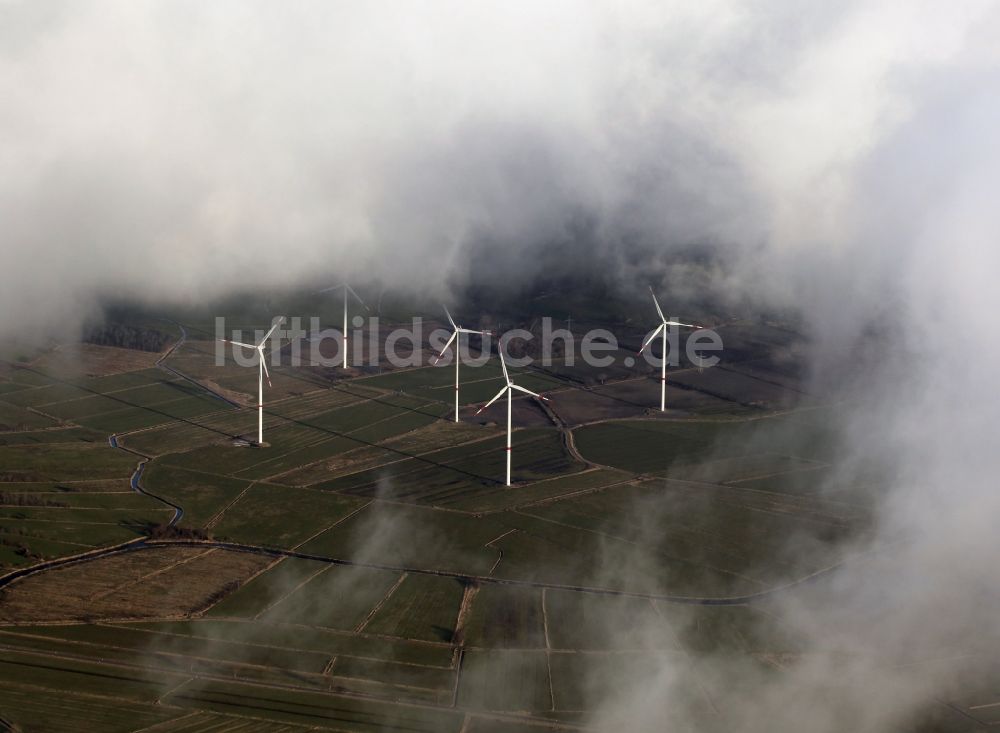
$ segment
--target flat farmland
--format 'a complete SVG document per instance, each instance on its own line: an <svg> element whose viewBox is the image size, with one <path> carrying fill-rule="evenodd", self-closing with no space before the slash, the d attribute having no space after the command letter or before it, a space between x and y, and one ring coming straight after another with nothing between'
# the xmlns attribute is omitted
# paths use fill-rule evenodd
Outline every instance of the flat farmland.
<svg viewBox="0 0 1000 733"><path fill-rule="evenodd" d="M568 475L510 487L503 486L450 503L450 508L474 513L497 512L519 506L596 491L632 480L632 476L625 472L597 468L582 471Z"/></svg>
<svg viewBox="0 0 1000 733"><path fill-rule="evenodd" d="M409 574L383 600L381 604L362 628L369 633L429 641L452 642L464 587L457 579L415 574Z"/></svg>
<svg viewBox="0 0 1000 733"><path fill-rule="evenodd" d="M0 570L33 564L41 560L56 558L139 538L151 524L169 521L173 511L161 508L155 509L147 507L141 511L128 506L132 501L123 501L124 507L105 507L100 505L114 503L117 495L87 494L87 503L91 511L82 512L71 507L49 507L29 511L17 506L0 507ZM127 499L140 498L131 494ZM140 499L147 505L149 500Z"/></svg>
<svg viewBox="0 0 1000 733"><path fill-rule="evenodd" d="M528 722L520 722L508 719L500 719L496 716L488 714L470 715L466 733L556 733L562 730L566 730L566 725L559 723L546 724L539 718L533 718Z"/></svg>
<svg viewBox="0 0 1000 733"><path fill-rule="evenodd" d="M318 571L314 572L271 605L263 613L262 619L283 623L304 624L324 628L352 631L369 621L369 616L391 591L395 590L403 574L393 571L362 567L327 564ZM224 614L228 607L228 599L213 612ZM260 582L271 583L270 576L261 576Z"/></svg>
<svg viewBox="0 0 1000 733"><path fill-rule="evenodd" d="M799 402L801 395L797 390L787 388L769 380L720 366L699 371L695 369L682 371L668 377L678 386L696 391L742 405L772 409L780 409L789 407Z"/></svg>
<svg viewBox="0 0 1000 733"><path fill-rule="evenodd" d="M251 626L235 627L229 639L220 635L210 638L191 635L166 633L150 628L113 623L46 626L22 626L0 634L0 644L24 651L71 657L82 660L114 662L124 665L153 668L171 672L213 671L224 674L244 676L253 673L253 668L261 668L276 675L321 675L330 657L321 651L277 647L267 643L267 638L251 633Z"/></svg>
<svg viewBox="0 0 1000 733"><path fill-rule="evenodd" d="M51 404L88 397L98 392L71 382L50 378L39 372L23 372L33 375L38 383L5 393L3 399L4 403L21 407L32 407L36 408ZM143 384L152 383L148 380L144 379L138 383Z"/></svg>
<svg viewBox="0 0 1000 733"><path fill-rule="evenodd" d="M658 416L659 385L649 368L513 370L514 381L551 397L550 413L528 398L514 401L513 487L503 486L505 404L475 417L474 412L503 385L498 362L462 367L461 422L452 422L452 367L392 370L276 366L265 395L264 448L245 445L256 433L257 368L227 360L216 367L211 318L199 313L207 333L195 332L156 368L160 354L136 355L133 368L76 373L51 352L24 370L0 363L0 561L11 568L135 539L135 550L41 570L0 589L0 714L26 730L74 730L75 718L95 731L445 731L489 733L586 729L608 695L620 700L654 678L684 707L663 716L664 725L722 711L726 697L703 680L702 656L767 673L803 653L800 640L766 595L746 606L744 598L836 565L840 541L864 535L869 511L850 494L878 484L877 470L843 478L830 408L816 408L802 394L793 340L758 328L734 329L735 360L720 371L671 370L667 416ZM129 485L137 464L147 457L137 486L184 509L177 527L168 526L174 511ZM621 595L620 591L674 595L738 605L709 606ZM107 354L104 366L128 364L127 354ZM792 400L800 407L784 415L766 412ZM242 553L218 546L224 540L248 545ZM284 551L309 553L316 559L279 556ZM249 328L261 317L240 316Z"/></svg>
<svg viewBox="0 0 1000 733"><path fill-rule="evenodd" d="M361 562L436 570L464 571L473 574L486 574L496 561L498 551L487 544L510 528L494 516L478 518L454 512L446 512L431 508L379 502L374 502L361 511L305 543L299 549L304 552Z"/></svg>
<svg viewBox="0 0 1000 733"><path fill-rule="evenodd" d="M102 380L113 380L122 375L139 374L150 371L163 352L139 350L87 343L66 344L56 349L52 349L33 362L33 368L61 378L79 380L82 373L89 382L98 382ZM176 334L177 330L172 326L161 329ZM154 328L158 329L164 324L155 324Z"/></svg>
<svg viewBox="0 0 1000 733"><path fill-rule="evenodd" d="M636 378L595 386L589 389L572 388L559 390L549 395L552 409L569 425L574 426L601 420L641 417L649 413L658 414L660 406L660 388L658 374L656 378ZM723 415L744 414L749 411L738 403L692 389L686 389L672 383L669 375L666 402L669 416L686 415Z"/></svg>
<svg viewBox="0 0 1000 733"><path fill-rule="evenodd" d="M184 521L191 526L202 527L208 526L247 489L252 485L251 481L170 466L158 461L152 461L143 473L143 484L147 489L184 508Z"/></svg>
<svg viewBox="0 0 1000 733"><path fill-rule="evenodd" d="M285 413L300 414L279 404L265 415L265 438L268 444L266 451L244 446L233 446L233 436L226 432L217 436L213 444L167 455L162 458L171 465L193 468L211 464L217 472L258 479L280 475L360 447L365 447L433 423L440 419L441 410L427 402L396 396L373 399L358 399L346 404L309 415L291 418ZM256 426L254 421L248 436L255 438Z"/></svg>
<svg viewBox="0 0 1000 733"><path fill-rule="evenodd" d="M0 669L5 677L15 676L17 684L32 688L67 689L85 695L107 696L109 688L113 689L115 698L122 701L152 704L161 692L163 683L178 684L185 678L174 674L161 675L110 665L104 669L98 660L63 659L55 664L51 664L51 656L28 651L12 650L0 650Z"/></svg>
<svg viewBox="0 0 1000 733"><path fill-rule="evenodd" d="M672 704L668 710L656 700L640 701L658 712L655 718L669 730L712 730L718 714L700 686L697 674L684 654L663 652L600 653L594 652L562 652L551 654L552 686L556 711L585 713L595 711L610 700L633 700L632 692L655 675L660 683L661 700L670 700ZM610 724L627 730L629 709L620 707L606 712L605 717L612 716ZM691 728L692 721L699 721Z"/></svg>
<svg viewBox="0 0 1000 733"><path fill-rule="evenodd" d="M835 449L833 435L821 412L804 412L750 419L689 421L677 420L612 421L583 426L574 431L577 446L583 455L598 463L639 473L682 473L696 477L715 477L724 482L824 464ZM745 458L747 465L714 469L710 462Z"/></svg>
<svg viewBox="0 0 1000 733"><path fill-rule="evenodd" d="M575 442L582 455L596 463L637 473L663 472L680 462L696 463L715 450L715 438L733 427L713 422L683 423L675 421L665 422L648 420L598 423L578 428L574 432Z"/></svg>
<svg viewBox="0 0 1000 733"><path fill-rule="evenodd" d="M40 482L83 480L118 477L127 478L135 467L136 458L119 451L108 450L105 444L42 444L38 445L20 445L0 447L0 470L7 481Z"/></svg>
<svg viewBox="0 0 1000 733"><path fill-rule="evenodd" d="M246 410L223 409L216 412L193 419L129 433L121 439L122 444L145 455L156 456L182 452L211 445L230 445L238 437L255 433L257 424L256 414Z"/></svg>
<svg viewBox="0 0 1000 733"><path fill-rule="evenodd" d="M164 548L115 554L85 563L64 566L18 580L4 588L0 610L0 622L33 622L98 618L136 618L177 615L199 610L209 605L232 585L237 584L264 566L267 561L259 556L201 548Z"/></svg>
<svg viewBox="0 0 1000 733"><path fill-rule="evenodd" d="M458 698L460 705L474 709L487 710L544 711L553 709L545 652L504 650L478 651L466 651L464 656Z"/></svg>
<svg viewBox="0 0 1000 733"><path fill-rule="evenodd" d="M427 425L381 441L376 445L356 447L327 459L304 465L283 474L276 479L291 485L314 485L344 475L359 473L408 458L419 456L430 459L432 454L462 444L472 443L497 435L498 431L461 423L439 420Z"/></svg>
<svg viewBox="0 0 1000 733"><path fill-rule="evenodd" d="M49 417L22 406L0 400L0 430L11 431L26 431L52 427L58 425L59 421L53 417Z"/></svg>
<svg viewBox="0 0 1000 733"><path fill-rule="evenodd" d="M270 559L259 572L233 592L207 610L208 616L228 617L253 619L265 614L271 607L280 603L307 581L327 568L325 563L293 557Z"/></svg>
<svg viewBox="0 0 1000 733"><path fill-rule="evenodd" d="M493 543L503 554L493 572L495 576L509 579L616 589L650 593L711 597L751 593L764 589L761 581L747 575L658 551L656 546L645 546L626 534L618 535L563 523L519 511L501 516L507 526L516 529Z"/></svg>
<svg viewBox="0 0 1000 733"><path fill-rule="evenodd" d="M394 662L339 655L328 672L336 680L363 680L397 686L400 690L415 693L418 699L424 699L442 705L450 705L454 684L455 672L451 669L438 668L415 664Z"/></svg>
<svg viewBox="0 0 1000 733"><path fill-rule="evenodd" d="M454 404L454 365L445 365L401 370L378 376L359 380L358 384L430 398L446 404ZM460 376L460 405L472 405L486 402L494 396L503 385L503 375L499 364L494 358L480 366L463 363ZM559 381L538 371L511 369L512 378L520 385L535 392L544 392L560 385Z"/></svg>
<svg viewBox="0 0 1000 733"><path fill-rule="evenodd" d="M696 656L711 654L728 655L750 655L778 657L801 652L801 640L796 639L794 632L777 617L749 605L725 607L681 607L661 602L653 602L657 609L670 623L677 640L683 649Z"/></svg>
<svg viewBox="0 0 1000 733"><path fill-rule="evenodd" d="M72 421L95 429L108 431L137 429L201 415L218 410L225 404L196 386L184 380L166 377L160 370L147 370L139 373L121 374L71 382L59 380L44 386L17 392L10 396L21 404L38 410L62 420Z"/></svg>
<svg viewBox="0 0 1000 733"><path fill-rule="evenodd" d="M521 427L546 427L552 424L550 417L536 398L515 393L511 406L512 418L512 424ZM478 409L467 408L462 415L465 420L478 421L486 425L494 424L505 429L506 423L507 402L506 397L502 397L480 413ZM492 399L496 392L487 396L483 401ZM496 388L503 386L501 381Z"/></svg>
<svg viewBox="0 0 1000 733"><path fill-rule="evenodd" d="M446 644L393 638L276 621L209 617L193 620L128 622L127 626L147 635L145 645L151 651L170 652L175 637L192 638L209 647L216 641L238 642L273 648L322 654L329 659L342 656L429 667L437 669L452 669L453 648ZM78 633L89 639L88 631L92 626L63 627L53 628L51 634L72 639Z"/></svg>
<svg viewBox="0 0 1000 733"><path fill-rule="evenodd" d="M17 719L23 719L27 725L17 727L25 732L87 730L96 733L125 733L139 726L151 726L174 717L178 711L168 708L158 708L148 704L124 700L116 695L74 694L76 678L59 674L54 672L40 685L9 684L0 689L0 706L7 714L15 710ZM25 661L19 659L20 667L6 667L4 671L10 673L32 664L44 665L45 659Z"/></svg>
<svg viewBox="0 0 1000 733"><path fill-rule="evenodd" d="M213 713L178 711L177 717L158 725L143 729L143 733L202 733L207 730L216 733L307 733L314 728L294 725L277 724L270 721L257 720Z"/></svg>
<svg viewBox="0 0 1000 733"><path fill-rule="evenodd" d="M307 489L256 483L248 487L221 515L212 527L216 537L247 543L289 548L294 547L326 529L364 505L366 500ZM289 512L294 512L295 520L289 521Z"/></svg>
<svg viewBox="0 0 1000 733"><path fill-rule="evenodd" d="M441 450L425 456L410 457L379 468L348 475L316 485L316 487L361 496L372 496L378 491L382 497L447 507L503 485L505 467L505 437L498 436L475 442L469 446ZM582 470L583 466L569 455L562 442L561 435L555 429L526 429L517 431L513 436L512 479L518 482L533 481Z"/></svg>
<svg viewBox="0 0 1000 733"><path fill-rule="evenodd" d="M326 729L373 732L395 729L431 733L458 733L464 717L459 713L444 710L436 711L414 706L396 705L386 702L357 699L321 693L263 688L255 685L220 681L193 685L173 691L166 699L167 704L199 710L234 714L258 718L281 724L294 723Z"/></svg>
<svg viewBox="0 0 1000 733"><path fill-rule="evenodd" d="M850 506L835 503L793 499L761 492L742 493L735 488L704 486L683 482L653 480L523 509L520 514L604 538L604 551L595 561L594 576L612 566L643 562L658 569L643 568L644 577L658 577L665 588L677 594L709 595L719 592L738 594L768 585L776 577L802 577L839 561L841 555L833 549L837 541L863 533L868 524L865 514ZM786 540L791 535L800 539L794 550Z"/></svg>
<svg viewBox="0 0 1000 733"><path fill-rule="evenodd" d="M507 649L544 649L546 645L544 615L542 605L542 589L522 588L494 585L483 585L476 594L465 630L465 643L468 648Z"/></svg>
<svg viewBox="0 0 1000 733"><path fill-rule="evenodd" d="M105 444L107 436L103 433L82 427L62 426L39 430L29 430L0 433L0 446L27 445L33 445L53 443L84 443Z"/></svg>

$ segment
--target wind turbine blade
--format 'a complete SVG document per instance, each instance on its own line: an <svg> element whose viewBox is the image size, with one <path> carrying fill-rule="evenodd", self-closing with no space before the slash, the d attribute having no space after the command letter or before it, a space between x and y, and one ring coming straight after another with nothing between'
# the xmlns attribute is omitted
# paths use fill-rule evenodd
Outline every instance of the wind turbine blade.
<svg viewBox="0 0 1000 733"><path fill-rule="evenodd" d="M350 285L345 283L344 287L350 292L365 309L366 311L370 311L370 310L363 300Z"/></svg>
<svg viewBox="0 0 1000 733"><path fill-rule="evenodd" d="M497 394L497 395L493 398L477 411L476 416L482 412L504 395L508 390L510 386L504 386Z"/></svg>
<svg viewBox="0 0 1000 733"><path fill-rule="evenodd" d="M497 350L501 363L505 380L510 385L510 380L503 356L502 346L499 343Z"/></svg>
<svg viewBox="0 0 1000 733"><path fill-rule="evenodd" d="M642 354L642 352L655 338L659 334L662 329L664 329L666 324L661 323L647 338L640 349L638 353Z"/></svg>
<svg viewBox="0 0 1000 733"><path fill-rule="evenodd" d="M452 343L454 342L458 335L458 331L455 331L445 344L441 351L438 355L434 357L434 363L436 363L442 358L444 354Z"/></svg>
<svg viewBox="0 0 1000 733"><path fill-rule="evenodd" d="M489 331L483 331L477 330L458 327L456 330L461 333L471 334L476 335L490 335L493 333Z"/></svg>
<svg viewBox="0 0 1000 733"><path fill-rule="evenodd" d="M457 325L451 315L447 307L442 304L442 306L450 324L456 330L461 330Z"/></svg>
<svg viewBox="0 0 1000 733"><path fill-rule="evenodd" d="M275 321L270 329L261 340L254 348L259 348L265 344L273 333L284 320L284 317L279 317L279 319Z"/></svg>
<svg viewBox="0 0 1000 733"><path fill-rule="evenodd" d="M338 284L333 286L329 287L316 291L316 294L326 293L338 289L343 286Z"/></svg>
<svg viewBox="0 0 1000 733"><path fill-rule="evenodd" d="M246 348L255 349L258 347L253 344L249 344L241 342L231 340L227 339L218 339L219 341L236 345Z"/></svg>
<svg viewBox="0 0 1000 733"><path fill-rule="evenodd" d="M660 306L651 285L649 289L653 299L656 309L660 317L661 321L667 321Z"/></svg>
<svg viewBox="0 0 1000 733"><path fill-rule="evenodd" d="M675 321L666 321L664 325L680 326L693 328L697 329L701 329L703 327L693 324L688 324Z"/></svg>
<svg viewBox="0 0 1000 733"><path fill-rule="evenodd" d="M515 384L511 384L510 387L524 393L539 399L547 401L549 399L537 393L531 391L525 388L519 386Z"/></svg>
<svg viewBox="0 0 1000 733"><path fill-rule="evenodd" d="M272 386L268 370L266 364L266 360L262 349L258 348L260 363L263 369L265 375L267 379L268 386L271 387Z"/></svg>

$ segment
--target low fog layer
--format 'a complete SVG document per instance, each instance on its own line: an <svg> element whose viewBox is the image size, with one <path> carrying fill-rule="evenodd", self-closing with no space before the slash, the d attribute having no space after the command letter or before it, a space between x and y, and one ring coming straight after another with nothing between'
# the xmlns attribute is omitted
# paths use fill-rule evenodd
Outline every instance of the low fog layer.
<svg viewBox="0 0 1000 733"><path fill-rule="evenodd" d="M685 288L686 271L669 252L702 243L726 247L733 261L719 287L797 303L806 293L829 329L843 328L843 299L869 313L910 257L920 219L969 178L956 160L965 144L942 126L986 115L996 19L986 3L965 3L960 10L916 11L907 3L859 4L833 10L825 3L762 3L752 11L736 3L516 4L431 3L402 10L392 4L297 3L292 9L263 3L3 3L0 7L0 146L4 333L70 324L101 295L129 295L186 302L217 296L228 287L295 283L305 274L376 276L392 287L443 292L486 265L499 281L539 248L583 243L629 283L637 266L674 266L673 288ZM933 163L923 188L913 181L915 157Z"/></svg>
<svg viewBox="0 0 1000 733"><path fill-rule="evenodd" d="M778 677L718 670L719 685L738 676L745 731L894 731L964 667L959 658L934 670L884 662L913 641L935 651L957 638L994 642L1000 532L997 374L998 222L1000 13L995 4L765 2L544 3L295 3L50 3L0 2L0 305L0 336L70 328L107 295L185 303L256 283L290 284L321 271L377 277L395 288L448 293L486 256L498 281L543 248L585 240L618 283L652 279L676 291L686 287L685 270L670 254L701 243L723 248L732 259L713 284L718 292L801 309L814 339L816 373L838 366L865 332L883 335L864 344L873 367L842 429L857 461L874 454L890 466L894 485L880 510L876 546L893 543L885 558L847 570L786 609L813 648L875 649L839 662L807 654ZM627 730L655 730L662 706L676 706L668 669L638 679L628 695L609 698L594 722Z"/></svg>

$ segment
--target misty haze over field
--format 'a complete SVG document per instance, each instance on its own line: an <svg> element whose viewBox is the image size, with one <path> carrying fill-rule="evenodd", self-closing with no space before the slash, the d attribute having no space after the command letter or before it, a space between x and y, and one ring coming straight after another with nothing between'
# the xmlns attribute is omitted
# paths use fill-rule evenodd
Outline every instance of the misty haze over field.
<svg viewBox="0 0 1000 733"><path fill-rule="evenodd" d="M839 432L848 466L878 465L888 480L873 533L850 552L860 557L826 582L783 603L808 651L776 675L704 662L705 685L728 689L742 705L741 731L900 731L968 667L966 659L939 654L957 643L975 650L999 643L1000 401L997 397L1000 227L996 188L1000 180L1000 6L991 2L758 2L492 3L0 2L0 337L69 336L109 298L136 299L152 307L207 301L255 285L290 287L320 275L378 280L394 291L448 298L487 272L495 286L539 261L600 277L622 293L654 284L660 292L789 309L803 318L816 381L864 360L845 397ZM656 731L664 710L685 707L667 665L608 696L592 723L600 729ZM711 251L711 266L693 265L688 253Z"/></svg>

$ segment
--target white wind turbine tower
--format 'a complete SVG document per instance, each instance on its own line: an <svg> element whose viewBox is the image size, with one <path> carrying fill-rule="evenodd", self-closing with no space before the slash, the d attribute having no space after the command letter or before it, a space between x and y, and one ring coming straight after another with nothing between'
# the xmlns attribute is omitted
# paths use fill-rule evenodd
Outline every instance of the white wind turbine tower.
<svg viewBox="0 0 1000 733"><path fill-rule="evenodd" d="M442 305L453 329L453 333L438 355L434 359L434 363L438 362L452 343L455 342L455 381L454 390L455 412L455 423L459 422L459 375L460 353L460 334L475 334L486 335L490 333L489 331L478 331L461 327L456 324L447 308Z"/></svg>
<svg viewBox="0 0 1000 733"><path fill-rule="evenodd" d="M272 334L285 319L280 316L273 324L271 328L258 344L251 344L225 339L219 340L249 349L253 349L257 352L259 368L258 397L258 445L263 445L263 382L266 376L269 388L271 383L265 361L264 352L264 347Z"/></svg>
<svg viewBox="0 0 1000 733"><path fill-rule="evenodd" d="M677 321L668 321L664 315L662 310L651 287L650 292L654 302L657 312L661 319L661 323L659 327L651 333L642 346L638 353L641 354L644 349L653 341L658 334L662 333L661 376L661 411L665 411L666 377L667 345L667 326L680 326L698 329L703 328L697 325L681 323Z"/></svg>
<svg viewBox="0 0 1000 733"><path fill-rule="evenodd" d="M348 294L353 295L356 300L364 307L366 311L371 311L368 307L348 283L344 283L320 290L318 293L324 293L333 291L340 288L344 288L343 299L343 344L342 367L346 369L348 365L348 360L347 356L348 350Z"/></svg>
<svg viewBox="0 0 1000 733"><path fill-rule="evenodd" d="M511 444L512 424L512 391L516 390L548 402L547 398L517 385L511 381L503 358L502 348L498 346L498 351L506 384L497 394L476 413L478 415L495 402L506 393L507 397L507 431L506 454L506 485L511 486L511 454L512 448Z"/></svg>

